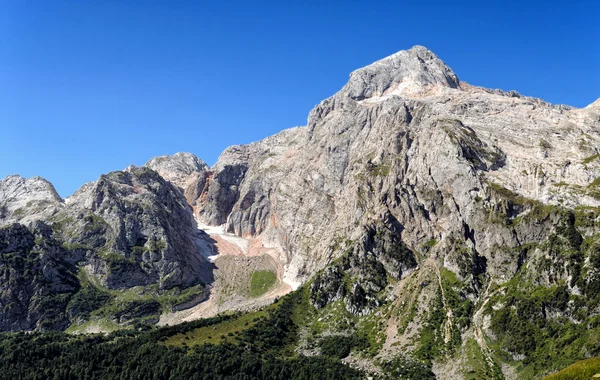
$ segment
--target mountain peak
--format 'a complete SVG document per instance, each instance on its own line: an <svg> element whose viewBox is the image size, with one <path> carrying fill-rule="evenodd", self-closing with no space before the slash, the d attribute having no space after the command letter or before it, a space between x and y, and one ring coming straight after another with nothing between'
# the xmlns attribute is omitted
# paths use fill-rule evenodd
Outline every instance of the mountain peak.
<svg viewBox="0 0 600 380"><path fill-rule="evenodd" d="M409 49L398 52L351 73L350 79L343 90L348 96L356 100L362 100L368 98L386 95L392 92L399 94L422 92L426 89L434 87L460 88L460 82L456 74L441 60L435 54L425 47L417 45Z"/></svg>
<svg viewBox="0 0 600 380"><path fill-rule="evenodd" d="M64 202L58 194L52 184L44 178L37 176L29 178L24 178L18 175L10 175L5 178L0 180L0 224L19 221L26 222L30 222L52 214Z"/></svg>
<svg viewBox="0 0 600 380"><path fill-rule="evenodd" d="M600 110L600 99L599 97L596 101L590 104L585 108L589 109Z"/></svg>
<svg viewBox="0 0 600 380"><path fill-rule="evenodd" d="M172 155L165 155L152 158L145 165L145 166L156 171L164 178L181 186L188 176L194 173L208 170L208 165L192 153L183 152L179 152Z"/></svg>

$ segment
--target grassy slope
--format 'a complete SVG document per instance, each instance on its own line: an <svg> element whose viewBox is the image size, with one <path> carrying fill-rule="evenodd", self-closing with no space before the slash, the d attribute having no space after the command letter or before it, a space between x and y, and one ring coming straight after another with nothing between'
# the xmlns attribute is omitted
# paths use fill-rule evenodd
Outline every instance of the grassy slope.
<svg viewBox="0 0 600 380"><path fill-rule="evenodd" d="M270 307L259 311L241 314L241 315L230 320L223 321L213 325L202 327L183 333L171 336L163 343L168 346L191 346L205 344L217 344L225 342L233 343L239 333L255 325L260 320L266 317Z"/></svg>
<svg viewBox="0 0 600 380"><path fill-rule="evenodd" d="M251 279L250 290L250 294L252 297L256 297L260 296L265 293L273 287L277 281L276 275L273 271L267 270L257 270L252 273Z"/></svg>
<svg viewBox="0 0 600 380"><path fill-rule="evenodd" d="M587 380L596 378L600 378L600 357L595 357L597 358L593 358L580 361L554 374L547 376L542 380Z"/></svg>

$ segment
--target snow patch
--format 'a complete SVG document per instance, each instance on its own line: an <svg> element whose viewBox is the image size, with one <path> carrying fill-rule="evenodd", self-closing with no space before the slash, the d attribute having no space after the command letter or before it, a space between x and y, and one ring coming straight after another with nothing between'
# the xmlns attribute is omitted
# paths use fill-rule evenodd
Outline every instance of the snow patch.
<svg viewBox="0 0 600 380"><path fill-rule="evenodd" d="M249 241L248 240L229 233L225 232L224 225L218 226L210 226L198 223L198 228L206 233L210 236L213 235L217 235L240 248L242 252L246 255L248 252Z"/></svg>

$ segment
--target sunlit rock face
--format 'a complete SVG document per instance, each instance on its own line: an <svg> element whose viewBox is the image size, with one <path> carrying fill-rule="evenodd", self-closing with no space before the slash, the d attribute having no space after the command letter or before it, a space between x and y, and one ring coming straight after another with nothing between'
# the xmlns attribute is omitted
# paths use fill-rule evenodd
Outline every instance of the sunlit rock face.
<svg viewBox="0 0 600 380"><path fill-rule="evenodd" d="M317 105L309 114L307 126L290 129L255 143L227 148L213 167L198 179L195 189L204 188L191 202L200 220L207 224L225 224L227 230L241 236L261 236L264 241L280 250L289 278L302 283L340 253L333 249L338 238L357 240L383 215L391 215L400 225L401 240L416 251L427 241L438 241L428 253L445 266L459 273L461 256L458 252L464 249L474 252L466 261L487 261L485 272L508 279L517 269L517 258L494 254L495 247L515 246L545 234L535 227L511 226L488 222L490 213L503 212L509 220L519 220L530 212L532 204L597 207L600 201L594 181L599 175L600 160L593 158L598 154L599 120L596 103L584 109L552 104L516 93L475 87L460 81L455 73L428 49L418 46L383 59L352 73L348 82L338 93Z"/></svg>

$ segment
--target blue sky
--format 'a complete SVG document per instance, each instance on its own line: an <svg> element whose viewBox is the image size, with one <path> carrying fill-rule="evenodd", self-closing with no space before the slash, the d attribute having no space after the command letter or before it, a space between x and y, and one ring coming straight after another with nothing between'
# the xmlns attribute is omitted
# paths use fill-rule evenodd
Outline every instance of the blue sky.
<svg viewBox="0 0 600 380"><path fill-rule="evenodd" d="M393 53L419 44L430 48L456 72L460 79L475 85L516 91L553 102L582 107L600 97L600 33L597 21L600 10L598 1L412 1L244 2L161 1L143 0L50 1L0 0L0 178L10 174L45 177L52 182L62 196L68 196L82 184L96 179L100 174L143 163L153 156L189 150L211 165L226 146L255 141L292 126L304 125L310 108L343 87L351 71Z"/></svg>

